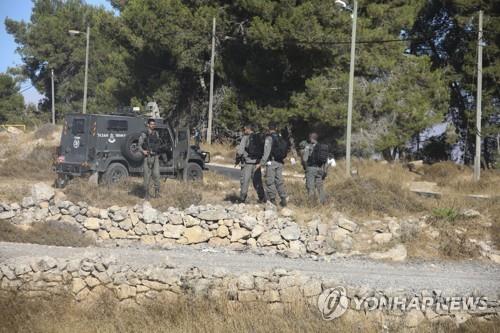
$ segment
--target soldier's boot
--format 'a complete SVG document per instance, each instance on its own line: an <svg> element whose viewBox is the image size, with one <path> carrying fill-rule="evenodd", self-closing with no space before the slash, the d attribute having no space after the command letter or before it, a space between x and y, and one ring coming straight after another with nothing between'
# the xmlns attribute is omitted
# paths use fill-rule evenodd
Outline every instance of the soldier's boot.
<svg viewBox="0 0 500 333"><path fill-rule="evenodd" d="M145 199L146 200L150 200L150 197L149 190L145 190L144 200Z"/></svg>
<svg viewBox="0 0 500 333"><path fill-rule="evenodd" d="M160 193L160 189L159 188L155 188L154 195L155 198L159 198L161 197Z"/></svg>
<svg viewBox="0 0 500 333"><path fill-rule="evenodd" d="M285 207L287 206L287 202L286 198L281 198L280 202L280 206Z"/></svg>

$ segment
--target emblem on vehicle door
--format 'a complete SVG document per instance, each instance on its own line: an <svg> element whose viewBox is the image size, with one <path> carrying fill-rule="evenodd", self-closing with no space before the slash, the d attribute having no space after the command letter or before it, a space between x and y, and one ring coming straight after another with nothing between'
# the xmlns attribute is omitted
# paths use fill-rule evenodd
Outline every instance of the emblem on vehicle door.
<svg viewBox="0 0 500 333"><path fill-rule="evenodd" d="M111 133L109 139L108 137L108 142L111 143L117 142L116 141L116 139L113 133Z"/></svg>
<svg viewBox="0 0 500 333"><path fill-rule="evenodd" d="M76 137L75 135L73 143L74 150L75 149L79 148L80 144L80 137Z"/></svg>

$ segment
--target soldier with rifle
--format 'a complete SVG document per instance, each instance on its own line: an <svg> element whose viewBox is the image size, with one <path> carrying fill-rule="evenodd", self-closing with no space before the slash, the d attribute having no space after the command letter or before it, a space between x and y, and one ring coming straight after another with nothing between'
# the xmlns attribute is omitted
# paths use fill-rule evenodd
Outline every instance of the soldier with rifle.
<svg viewBox="0 0 500 333"><path fill-rule="evenodd" d="M240 187L240 202L245 202L246 200L249 186L251 179L258 196L259 202L265 202L266 200L265 194L262 182L262 177L261 168L257 167L263 154L263 143L259 134L255 133L253 125L246 124L243 129L244 134L237 148L236 159L236 165L241 164Z"/></svg>
<svg viewBox="0 0 500 333"><path fill-rule="evenodd" d="M161 147L161 141L158 133L155 129L156 127L156 123L154 119L149 119L147 122L147 130L140 135L138 144L140 149L144 156L144 162L143 167L145 199L148 200L150 199L149 187L151 178L152 178L154 187L154 197L156 198L160 197L160 179L159 158Z"/></svg>

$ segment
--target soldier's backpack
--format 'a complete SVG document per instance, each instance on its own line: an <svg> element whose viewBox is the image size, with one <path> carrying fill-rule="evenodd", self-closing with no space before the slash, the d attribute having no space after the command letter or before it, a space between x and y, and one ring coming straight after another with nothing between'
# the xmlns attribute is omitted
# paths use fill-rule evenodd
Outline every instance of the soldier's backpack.
<svg viewBox="0 0 500 333"><path fill-rule="evenodd" d="M310 157L311 161L311 165L317 166L321 166L326 163L327 163L329 154L329 146L326 144L317 143L314 147Z"/></svg>
<svg viewBox="0 0 500 333"><path fill-rule="evenodd" d="M249 142L247 148L246 146L246 150L250 159L260 160L262 157L264 149L264 143L262 139L261 135L260 135L256 133L252 133L249 137Z"/></svg>
<svg viewBox="0 0 500 333"><path fill-rule="evenodd" d="M271 136L273 141L272 142L271 154L275 161L281 162L282 163L286 157L288 152L288 142L281 136L277 134L272 134Z"/></svg>

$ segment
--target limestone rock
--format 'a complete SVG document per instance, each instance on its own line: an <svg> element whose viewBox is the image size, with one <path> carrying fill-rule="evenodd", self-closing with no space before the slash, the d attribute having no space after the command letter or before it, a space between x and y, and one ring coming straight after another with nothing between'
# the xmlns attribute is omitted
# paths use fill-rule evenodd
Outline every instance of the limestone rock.
<svg viewBox="0 0 500 333"><path fill-rule="evenodd" d="M385 244L390 242L392 238L392 233L388 232L384 233L378 233L374 235L373 240L378 244Z"/></svg>
<svg viewBox="0 0 500 333"><path fill-rule="evenodd" d="M96 218L92 217L86 219L83 225L86 229L93 230L99 230L100 228L100 220Z"/></svg>
<svg viewBox="0 0 500 333"><path fill-rule="evenodd" d="M121 284L116 290L116 294L119 299L122 300L132 297L135 297L136 295L136 288L127 284Z"/></svg>
<svg viewBox="0 0 500 333"><path fill-rule="evenodd" d="M126 218L119 223L119 227L124 230L127 231L131 230L133 227L131 219L127 218Z"/></svg>
<svg viewBox="0 0 500 333"><path fill-rule="evenodd" d="M54 189L48 185L44 183L38 183L34 185L33 185L31 189L31 195L36 204L37 203L44 201L49 201L54 197L55 193Z"/></svg>
<svg viewBox="0 0 500 333"><path fill-rule="evenodd" d="M254 277L250 274L243 274L238 277L238 286L239 290L249 290L254 289L255 284L254 281Z"/></svg>
<svg viewBox="0 0 500 333"><path fill-rule="evenodd" d="M334 229L331 233L332 239L336 242L343 242L349 234L349 231L345 230L347 229L340 228L336 228L338 229Z"/></svg>
<svg viewBox="0 0 500 333"><path fill-rule="evenodd" d="M219 210L208 210L200 212L197 217L200 219L208 221L215 221L229 219L230 217L226 211L222 209L217 209Z"/></svg>
<svg viewBox="0 0 500 333"><path fill-rule="evenodd" d="M227 238L213 237L208 241L208 245L214 247L222 247L230 245L230 240Z"/></svg>
<svg viewBox="0 0 500 333"><path fill-rule="evenodd" d="M223 225L222 225L217 228L217 236L221 238L227 237L229 234L229 230L227 226Z"/></svg>
<svg viewBox="0 0 500 333"><path fill-rule="evenodd" d="M297 225L293 225L285 228L280 231L281 236L285 239L290 241L291 240L295 240L299 239L300 235L300 230L298 226Z"/></svg>
<svg viewBox="0 0 500 333"><path fill-rule="evenodd" d="M257 219L255 217L246 215L242 217L240 222L240 226L246 229L251 231L254 228L257 223Z"/></svg>
<svg viewBox="0 0 500 333"><path fill-rule="evenodd" d="M262 234L265 230L265 227L263 225L259 224L258 224L252 229L251 236L252 238L256 238Z"/></svg>
<svg viewBox="0 0 500 333"><path fill-rule="evenodd" d="M268 231L262 233L257 240L257 244L261 246L268 246L280 244L284 241L282 239L279 231L275 229L272 230Z"/></svg>
<svg viewBox="0 0 500 333"><path fill-rule="evenodd" d="M293 253L299 255L305 254L307 251L306 252L306 247L301 241L295 240L294 241L290 241L290 246L289 250Z"/></svg>
<svg viewBox="0 0 500 333"><path fill-rule="evenodd" d="M187 239L187 244L193 244L200 243L208 241L211 237L213 235L209 231L204 229L199 226L192 226L194 227L186 228L183 236Z"/></svg>
<svg viewBox="0 0 500 333"><path fill-rule="evenodd" d="M35 203L34 199L30 196L26 197L24 197L21 202L21 206L24 208L28 208L34 206L35 204Z"/></svg>
<svg viewBox="0 0 500 333"><path fill-rule="evenodd" d="M163 228L163 236L167 238L175 239L179 239L182 235L185 229L186 228L182 225L178 225L166 224Z"/></svg>
<svg viewBox="0 0 500 333"><path fill-rule="evenodd" d="M343 217L340 217L338 220L337 225L342 228L351 232L356 232L359 230L359 226L354 222L347 219Z"/></svg>
<svg viewBox="0 0 500 333"><path fill-rule="evenodd" d="M231 231L231 242L236 242L240 240L241 239L245 239L249 237L250 236L250 232L248 230L241 228L233 228Z"/></svg>
<svg viewBox="0 0 500 333"><path fill-rule="evenodd" d="M185 215L183 218L183 222L186 227L190 227L198 225L200 225L200 220L190 215Z"/></svg>
<svg viewBox="0 0 500 333"><path fill-rule="evenodd" d="M158 219L158 211L152 207L150 203L146 201L143 205L143 211L142 213L144 222L148 224L151 223L156 222Z"/></svg>
<svg viewBox="0 0 500 333"><path fill-rule="evenodd" d="M72 291L74 294L78 294L79 292L85 288L86 288L86 284L84 280L80 278L74 278L72 281Z"/></svg>
<svg viewBox="0 0 500 333"><path fill-rule="evenodd" d="M397 245L391 249L385 252L375 252L370 254L369 257L373 259L387 259L395 261L403 261L406 259L407 255L407 251L405 246L401 244Z"/></svg>
<svg viewBox="0 0 500 333"><path fill-rule="evenodd" d="M127 232L126 232L123 230L115 227L111 227L109 233L110 238L115 239L122 239L127 237Z"/></svg>
<svg viewBox="0 0 500 333"><path fill-rule="evenodd" d="M10 219L16 216L16 215L15 211L11 210L9 211L5 211L0 213L0 220L3 220Z"/></svg>

